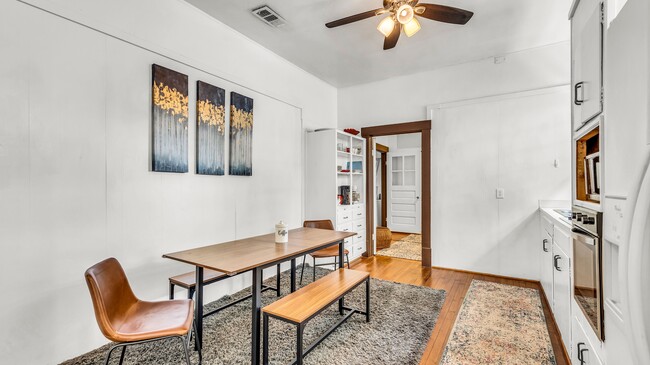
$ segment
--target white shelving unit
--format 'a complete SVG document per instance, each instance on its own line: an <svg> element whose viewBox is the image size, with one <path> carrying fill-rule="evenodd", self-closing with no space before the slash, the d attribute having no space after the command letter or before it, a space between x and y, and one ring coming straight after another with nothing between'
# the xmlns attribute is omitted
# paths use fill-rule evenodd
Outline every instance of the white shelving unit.
<svg viewBox="0 0 650 365"><path fill-rule="evenodd" d="M330 219L338 231L355 231L357 235L345 241L345 247L350 251L350 260L357 258L366 251L366 229L365 204L366 164L365 159L366 139L338 130L330 129L306 133L306 155L305 220ZM350 186L349 204L343 205L339 203L340 186Z"/></svg>

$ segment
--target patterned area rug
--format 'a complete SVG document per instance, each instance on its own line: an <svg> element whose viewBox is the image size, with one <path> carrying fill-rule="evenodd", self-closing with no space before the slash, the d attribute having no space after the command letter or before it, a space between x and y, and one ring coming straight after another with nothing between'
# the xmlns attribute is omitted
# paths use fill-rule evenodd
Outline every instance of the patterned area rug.
<svg viewBox="0 0 650 365"><path fill-rule="evenodd" d="M374 279L371 279L371 323L365 323L365 316L355 314L305 357L305 364L350 364L355 365L380 364L418 364L424 351L445 299L446 291ZM206 318L204 322L204 340L203 365L227 364L250 364L250 299ZM130 347L126 351L125 364L184 364L180 343L177 339ZM294 358L296 327L272 318L269 331L271 364L285 364ZM311 343L340 318L336 303L307 323L305 331L305 346ZM103 364L104 357L108 349L108 345L68 361L63 364ZM346 306L364 309L365 286L361 285L346 297ZM206 305L206 311L248 294L250 290L245 290ZM275 292L268 291L262 294L262 304L266 305L276 300ZM281 274L283 294L287 295L289 284L289 271ZM317 268L317 278L331 272L323 268ZM115 350L111 364L118 364L119 353ZM198 363L198 355L193 351L192 364ZM275 285L275 276L265 281L270 285Z"/></svg>
<svg viewBox="0 0 650 365"><path fill-rule="evenodd" d="M417 234L411 234L391 244L391 247L385 249L379 250L376 254L380 256L387 256L421 261L421 254L422 246L421 235Z"/></svg>
<svg viewBox="0 0 650 365"><path fill-rule="evenodd" d="M469 289L447 344L440 365L481 365L485 364L522 365L555 365L556 363L546 324L540 297L537 290L477 280L474 280Z"/></svg>

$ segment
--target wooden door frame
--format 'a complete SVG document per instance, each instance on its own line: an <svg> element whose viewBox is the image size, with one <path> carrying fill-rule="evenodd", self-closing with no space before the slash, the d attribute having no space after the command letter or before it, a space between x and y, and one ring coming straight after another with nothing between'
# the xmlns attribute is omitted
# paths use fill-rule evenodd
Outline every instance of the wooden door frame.
<svg viewBox="0 0 650 365"><path fill-rule="evenodd" d="M391 151L388 146L377 143L376 146L376 150L380 155L381 163L381 180L382 186L381 190L382 202L381 209L382 215L382 219L381 226L387 226L387 169L387 153Z"/></svg>
<svg viewBox="0 0 650 365"><path fill-rule="evenodd" d="M381 136L406 134L415 133L421 133L421 173L422 215L421 219L422 229L422 267L431 267L432 262L431 257L431 120L420 121L361 128L361 135L367 140L366 147L366 166L374 166L375 160L373 156L373 138ZM375 175L374 168L368 170L366 182L366 252L364 256L369 257L374 255L372 245L374 232L373 232L375 216L374 215L374 181Z"/></svg>

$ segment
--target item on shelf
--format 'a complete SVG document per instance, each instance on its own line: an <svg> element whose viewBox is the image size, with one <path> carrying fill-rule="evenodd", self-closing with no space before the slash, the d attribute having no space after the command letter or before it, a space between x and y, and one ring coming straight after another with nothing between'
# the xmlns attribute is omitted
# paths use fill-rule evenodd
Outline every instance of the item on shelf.
<svg viewBox="0 0 650 365"><path fill-rule="evenodd" d="M344 132L354 135L357 135L361 132L357 130L352 128L346 128L348 129L344 129Z"/></svg>
<svg viewBox="0 0 650 365"><path fill-rule="evenodd" d="M350 186L348 185L342 185L344 186L339 186L339 194L343 197L342 204L343 205L350 205Z"/></svg>
<svg viewBox="0 0 650 365"><path fill-rule="evenodd" d="M341 165L337 165L337 171L340 172L342 171L342 166Z"/></svg>
<svg viewBox="0 0 650 365"><path fill-rule="evenodd" d="M341 194L337 195L337 201L338 205L342 205L343 203L343 195L339 195Z"/></svg>
<svg viewBox="0 0 650 365"><path fill-rule="evenodd" d="M347 147L345 148L345 152L346 152L350 153L350 149L351 148Z"/></svg>
<svg viewBox="0 0 650 365"><path fill-rule="evenodd" d="M357 186L353 186L351 194L351 198L352 204L356 204L360 203L361 199L361 195L359 191L357 190Z"/></svg>
<svg viewBox="0 0 650 365"><path fill-rule="evenodd" d="M345 151L345 149L343 145L343 143L337 143L337 150L340 151Z"/></svg>
<svg viewBox="0 0 650 365"><path fill-rule="evenodd" d="M288 243L288 227L282 220L277 224L275 226L275 242L278 243Z"/></svg>
<svg viewBox="0 0 650 365"><path fill-rule="evenodd" d="M359 173L362 172L363 162L361 161L352 161L352 163L348 162L347 161L347 166L348 170L350 170L355 173Z"/></svg>

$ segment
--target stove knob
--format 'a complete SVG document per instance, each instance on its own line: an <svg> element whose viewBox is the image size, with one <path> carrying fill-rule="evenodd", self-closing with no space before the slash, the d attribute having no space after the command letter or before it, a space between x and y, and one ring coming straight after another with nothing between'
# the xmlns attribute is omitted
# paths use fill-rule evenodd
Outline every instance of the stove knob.
<svg viewBox="0 0 650 365"><path fill-rule="evenodd" d="M595 218L591 217L586 217L583 219L583 223L586 224L591 224L591 225L595 224Z"/></svg>
<svg viewBox="0 0 650 365"><path fill-rule="evenodd" d="M576 219L578 214L579 213L574 213L576 212L572 213L572 219Z"/></svg>

